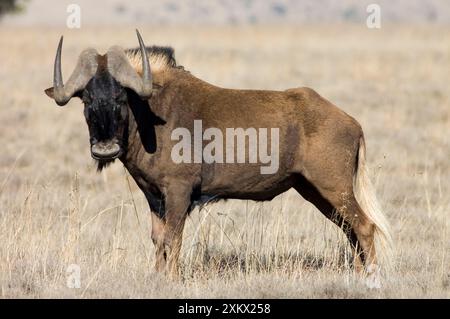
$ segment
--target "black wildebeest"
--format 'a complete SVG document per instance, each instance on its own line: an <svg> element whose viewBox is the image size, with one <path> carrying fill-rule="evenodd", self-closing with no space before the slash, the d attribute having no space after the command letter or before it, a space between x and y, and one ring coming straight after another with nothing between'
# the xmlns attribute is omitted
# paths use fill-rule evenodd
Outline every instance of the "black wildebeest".
<svg viewBox="0 0 450 319"><path fill-rule="evenodd" d="M147 198L152 216L152 239L156 247L156 269L176 273L185 219L197 201L203 198L230 199L269 200L292 187L314 205L328 218L342 227L355 251L355 265L358 270L370 269L386 251L389 238L386 221L377 203L366 172L365 159L365 144L362 130L357 121L309 88L297 88L284 91L238 90L220 88L200 80L176 64L171 47L145 47L138 32L139 48L125 50L117 46L110 48L104 56L91 48L81 53L74 71L67 82L63 83L61 71L62 36L57 51L54 68L54 86L44 91L60 105L64 105L74 96L81 98L90 135L91 153L100 170L117 158L121 160ZM279 128L279 169L271 174L261 174L258 166L248 163L227 163L213 162L175 163L170 155L173 147L172 132L178 128L186 128L192 132L195 120L201 120L204 128L211 127L224 131L228 128Z"/></svg>

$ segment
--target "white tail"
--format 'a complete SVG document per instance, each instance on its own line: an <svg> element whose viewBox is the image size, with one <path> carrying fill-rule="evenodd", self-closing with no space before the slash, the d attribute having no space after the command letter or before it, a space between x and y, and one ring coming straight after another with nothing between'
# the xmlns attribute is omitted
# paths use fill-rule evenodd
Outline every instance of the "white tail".
<svg viewBox="0 0 450 319"><path fill-rule="evenodd" d="M369 219L375 224L375 248L378 261L380 263L387 268L390 268L392 260L392 249L393 247L389 224L386 218L382 212L381 208L377 200L374 188L369 178L365 155L366 151L364 137L361 137L359 146L358 161L354 182L354 190L355 196L361 208Z"/></svg>

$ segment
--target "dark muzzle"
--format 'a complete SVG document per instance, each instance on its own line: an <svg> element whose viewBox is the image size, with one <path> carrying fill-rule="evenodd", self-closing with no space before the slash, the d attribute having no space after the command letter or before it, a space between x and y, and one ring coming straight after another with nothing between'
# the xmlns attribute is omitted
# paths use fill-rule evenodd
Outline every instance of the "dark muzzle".
<svg viewBox="0 0 450 319"><path fill-rule="evenodd" d="M113 141L102 141L92 145L91 148L91 154L94 159L101 160L111 160L116 158L120 156L121 151L121 147L120 146L117 142Z"/></svg>

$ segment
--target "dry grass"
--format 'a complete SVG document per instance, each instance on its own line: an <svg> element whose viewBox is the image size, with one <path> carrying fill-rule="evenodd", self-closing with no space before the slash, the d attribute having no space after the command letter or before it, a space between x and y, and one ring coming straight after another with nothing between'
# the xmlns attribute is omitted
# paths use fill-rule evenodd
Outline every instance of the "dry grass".
<svg viewBox="0 0 450 319"><path fill-rule="evenodd" d="M169 44L175 47L178 60L196 75L215 84L231 87L284 89L299 86L313 87L360 121L366 132L369 159L379 196L393 227L396 246L395 269L381 290L370 290L350 271L347 246L338 229L322 217L319 212L292 191L266 203L228 201L212 205L200 212L195 211L188 220L184 235L183 258L183 281L171 282L152 272L153 248L149 235L151 227L146 201L130 177L131 191L128 186L126 173L120 164L115 164L104 173L97 174L89 153L88 134L79 101L73 101L63 108L59 108L43 94L43 89L51 85L53 59L60 29L0 29L0 36L0 120L1 153L0 161L0 297L201 297L296 297L369 298L450 297L449 236L450 198L450 94L450 30L429 28L413 29L385 26L380 30L369 30L363 27L334 26L330 27L313 27L174 29L141 28L147 43ZM132 27L125 29L83 29L79 31L64 30L66 37L63 59L65 79L71 71L78 53L88 45L104 51L111 44L136 46ZM68 264L74 263L81 266L81 289L71 289L66 286Z"/></svg>

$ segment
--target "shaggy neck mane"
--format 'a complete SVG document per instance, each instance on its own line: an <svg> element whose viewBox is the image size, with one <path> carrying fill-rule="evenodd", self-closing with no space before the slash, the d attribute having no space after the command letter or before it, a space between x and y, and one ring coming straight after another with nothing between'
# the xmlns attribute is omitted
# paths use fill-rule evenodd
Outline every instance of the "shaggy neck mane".
<svg viewBox="0 0 450 319"><path fill-rule="evenodd" d="M150 66L153 73L164 71L167 69L181 67L177 65L174 55L174 49L170 47L154 46L146 47L146 52L147 50ZM140 50L139 48L134 48L132 49L127 49L125 52L128 58L130 63L140 75L142 72L142 62Z"/></svg>

